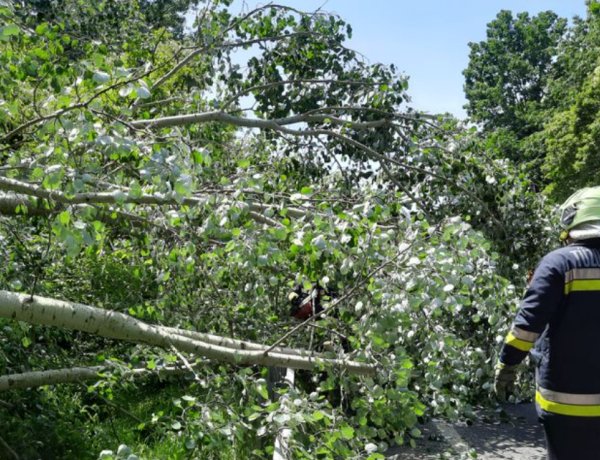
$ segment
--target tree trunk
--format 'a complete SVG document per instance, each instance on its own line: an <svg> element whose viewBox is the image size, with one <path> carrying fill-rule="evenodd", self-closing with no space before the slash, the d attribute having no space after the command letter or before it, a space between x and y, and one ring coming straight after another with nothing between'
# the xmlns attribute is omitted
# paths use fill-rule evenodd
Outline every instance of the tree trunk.
<svg viewBox="0 0 600 460"><path fill-rule="evenodd" d="M91 333L100 336L156 346L166 349L175 348L180 351L196 354L214 360L240 365L259 365L311 370L318 365L332 366L343 369L352 374L365 375L375 375L376 367L371 364L341 359L320 358L304 355L292 355L274 351L231 349L227 347L215 345L166 331L162 327L145 323L122 313L97 308L77 303L23 294L0 290L0 317L24 321L29 323L54 326Z"/></svg>

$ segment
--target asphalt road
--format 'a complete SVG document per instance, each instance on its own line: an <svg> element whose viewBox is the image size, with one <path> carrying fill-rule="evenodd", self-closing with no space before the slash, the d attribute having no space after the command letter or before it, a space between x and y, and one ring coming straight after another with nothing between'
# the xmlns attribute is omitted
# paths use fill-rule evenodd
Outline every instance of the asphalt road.
<svg viewBox="0 0 600 460"><path fill-rule="evenodd" d="M422 427L423 437L415 449L405 446L391 448L386 454L387 458L395 460L421 460L446 459L469 458L465 455L470 452L475 452L476 456L471 458L482 460L544 460L546 452L543 430L536 417L534 405L530 404L512 405L508 404L504 407L505 415L482 413L475 423L469 425L465 423L450 424L439 420L435 420Z"/></svg>

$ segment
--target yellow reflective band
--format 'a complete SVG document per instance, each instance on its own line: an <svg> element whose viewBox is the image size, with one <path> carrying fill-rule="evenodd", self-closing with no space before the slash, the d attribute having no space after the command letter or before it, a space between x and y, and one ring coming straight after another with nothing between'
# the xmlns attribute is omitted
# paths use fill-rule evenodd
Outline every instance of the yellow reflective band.
<svg viewBox="0 0 600 460"><path fill-rule="evenodd" d="M600 291L600 279L590 280L583 280L574 280L569 282L565 284L564 293L569 294L570 292L583 291Z"/></svg>
<svg viewBox="0 0 600 460"><path fill-rule="evenodd" d="M550 401L544 398L540 392L541 391L536 391L536 402L540 408L548 412L564 415L588 417L593 417L600 416L600 405L577 405L567 404Z"/></svg>
<svg viewBox="0 0 600 460"><path fill-rule="evenodd" d="M511 331L511 332L516 338L529 342L535 342L540 335L539 333L528 331L525 330L515 326L514 325Z"/></svg>
<svg viewBox="0 0 600 460"><path fill-rule="evenodd" d="M518 349L527 352L533 347L534 343L520 339L514 336L512 332L509 332L505 340L505 343Z"/></svg>

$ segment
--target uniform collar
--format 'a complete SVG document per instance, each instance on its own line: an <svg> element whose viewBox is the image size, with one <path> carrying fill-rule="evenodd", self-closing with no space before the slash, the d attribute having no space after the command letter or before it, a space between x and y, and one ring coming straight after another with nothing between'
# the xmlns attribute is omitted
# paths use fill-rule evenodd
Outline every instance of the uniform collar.
<svg viewBox="0 0 600 460"><path fill-rule="evenodd" d="M581 246L599 248L600 246L600 238L589 238L591 239L578 240L572 243L571 242L571 246Z"/></svg>

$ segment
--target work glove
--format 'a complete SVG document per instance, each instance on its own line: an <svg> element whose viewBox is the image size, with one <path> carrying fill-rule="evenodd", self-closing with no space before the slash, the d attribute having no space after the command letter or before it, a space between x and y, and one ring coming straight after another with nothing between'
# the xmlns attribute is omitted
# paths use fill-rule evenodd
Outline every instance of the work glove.
<svg viewBox="0 0 600 460"><path fill-rule="evenodd" d="M517 372L518 365L509 365L499 362L496 366L495 370L494 391L497 398L501 401L506 401L509 395L513 393Z"/></svg>

